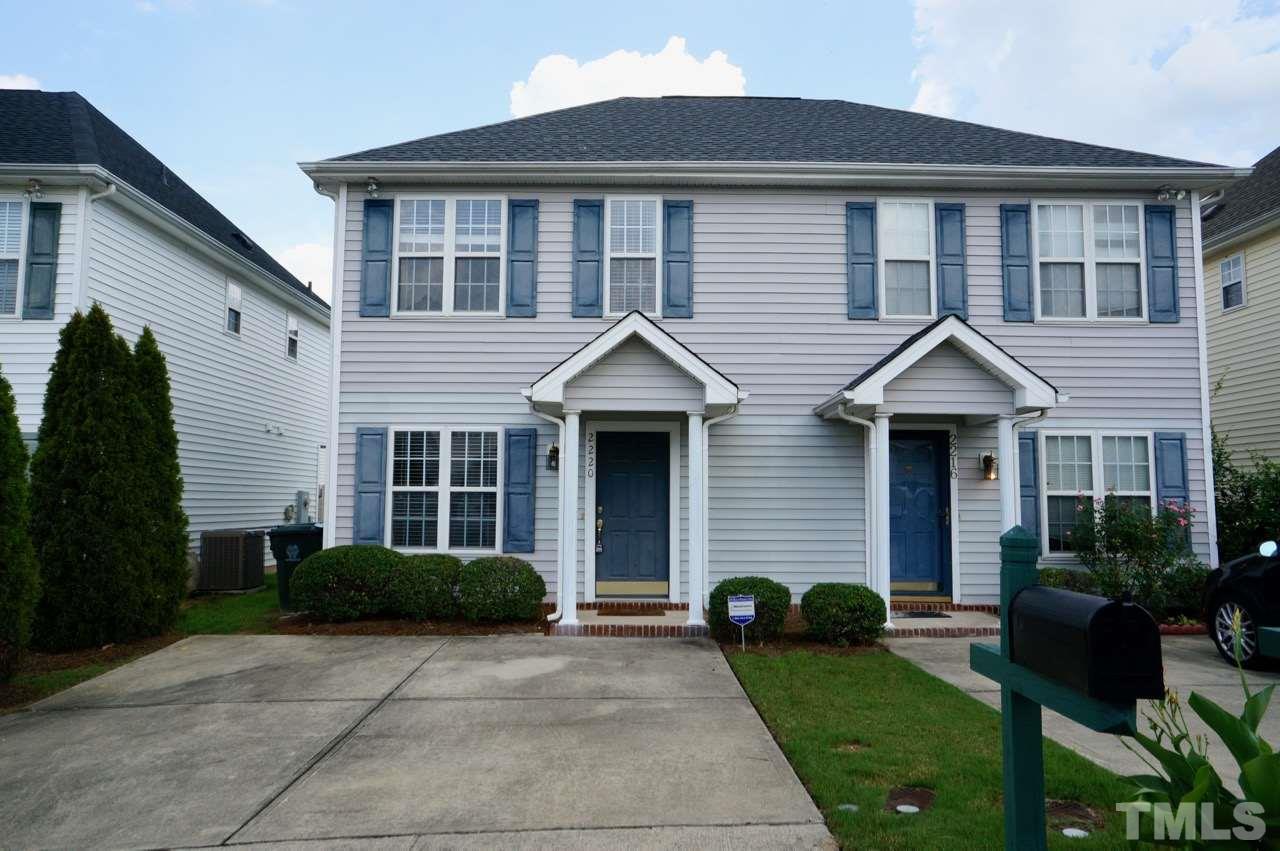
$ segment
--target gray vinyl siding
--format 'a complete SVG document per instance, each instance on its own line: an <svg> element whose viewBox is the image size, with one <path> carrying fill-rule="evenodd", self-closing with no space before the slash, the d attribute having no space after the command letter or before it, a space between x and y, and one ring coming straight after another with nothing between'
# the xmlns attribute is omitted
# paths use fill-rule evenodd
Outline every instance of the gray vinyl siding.
<svg viewBox="0 0 1280 851"><path fill-rule="evenodd" d="M894 414L937 414L960 410L970 413L1013 413L1013 400L1010 388L985 370L951 344L945 344L936 348L887 384L884 391L884 403L879 409Z"/></svg>
<svg viewBox="0 0 1280 851"><path fill-rule="evenodd" d="M588 411L648 411L669 409L678 411L701 410L705 403L705 388L639 339L632 339L624 343L600 361L586 370L566 385L564 393L564 408Z"/></svg>
<svg viewBox="0 0 1280 851"><path fill-rule="evenodd" d="M666 196L694 199L694 319L659 320L663 328L750 394L736 419L712 428L709 452L710 580L751 573L785 581L796 595L822 581L863 581L865 574L862 428L815 418L811 409L922 326L924 322L846 320L845 202L875 198L866 192L680 189L665 192ZM510 197L539 198L538 316L530 319L360 318L358 312L362 186L349 186L344 265L337 541L351 540L353 434L356 426L426 421L550 426L532 416L519 391L611 325L612 321L570 317L571 201L602 195L587 188L512 187ZM970 323L1072 398L1035 428L1077 427L1185 431L1196 521L1193 540L1202 559L1208 559L1205 501L1190 207L1182 201L1177 213L1181 321L1170 326L1141 323L1003 323L998 205L1029 201L1026 195L912 192L912 196L965 202ZM995 448L995 430L960 427L958 450L961 600L992 600L998 595L995 564L999 526L998 483L978 482L977 451ZM536 565L550 583L555 571L555 476L539 477ZM664 194L651 187L635 187L636 194ZM393 196L397 187L383 186L380 197Z"/></svg>

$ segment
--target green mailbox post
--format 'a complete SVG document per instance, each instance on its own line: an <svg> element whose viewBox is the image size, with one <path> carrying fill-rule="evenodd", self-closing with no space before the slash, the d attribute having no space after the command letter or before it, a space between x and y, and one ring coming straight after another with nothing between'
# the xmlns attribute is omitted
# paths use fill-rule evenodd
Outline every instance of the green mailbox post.
<svg viewBox="0 0 1280 851"><path fill-rule="evenodd" d="M1013 598L1019 591L1038 584L1037 562L1041 547L1037 538L1018 526L1001 536L1001 645L973 644L970 649L971 669L1001 684L1005 849L1045 849L1047 845L1042 733L1042 707L1047 707L1095 731L1117 734L1133 732L1136 720L1136 701L1110 702L1091 698L1072 688L1014 662L1011 654Z"/></svg>

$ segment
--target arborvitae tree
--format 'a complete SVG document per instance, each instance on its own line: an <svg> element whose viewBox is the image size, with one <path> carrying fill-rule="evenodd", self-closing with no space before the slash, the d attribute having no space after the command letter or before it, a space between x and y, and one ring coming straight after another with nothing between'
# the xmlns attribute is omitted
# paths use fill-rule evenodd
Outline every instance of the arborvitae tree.
<svg viewBox="0 0 1280 851"><path fill-rule="evenodd" d="M33 644L51 650L98 646L151 634L147 625L152 571L145 542L150 531L145 489L152 483L141 475L142 466L151 455L152 429L138 394L132 354L127 343L113 331L107 312L96 304L85 317L77 314L60 333L60 347L51 370L32 468L30 533L41 571L42 593L38 606Z"/></svg>
<svg viewBox="0 0 1280 851"><path fill-rule="evenodd" d="M151 437L147 444L149 455L141 469L150 522L149 529L142 543L147 550L152 576L145 627L150 631L161 631L173 625L186 587L189 573L187 558L188 544L187 517L182 508L183 484L178 455L178 438L174 423L166 361L150 328L145 327L134 348L134 368L140 400L147 416Z"/></svg>
<svg viewBox="0 0 1280 851"><path fill-rule="evenodd" d="M27 471L28 458L16 415L15 400L8 382L0 373L0 682L6 681L13 673L30 638L31 624L38 595L38 573L27 527L29 517Z"/></svg>

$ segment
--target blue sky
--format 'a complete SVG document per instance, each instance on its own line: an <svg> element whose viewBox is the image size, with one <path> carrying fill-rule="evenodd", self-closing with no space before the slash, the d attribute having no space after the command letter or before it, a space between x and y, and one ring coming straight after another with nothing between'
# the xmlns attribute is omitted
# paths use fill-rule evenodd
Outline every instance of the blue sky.
<svg viewBox="0 0 1280 851"><path fill-rule="evenodd" d="M679 90L846 99L946 115L1077 139L1245 165L1280 143L1280 11L1276 0L1240 3L1235 0L1083 0L1067 9L1002 0L847 3L552 3L321 3L298 0L118 0L76 3L20 4L4 0L9 32L45 35L9 39L0 60L0 84L80 91L294 270L326 293L332 204L315 193L294 163L513 117L513 109L547 108L589 98ZM524 82L522 98L511 97L516 82ZM1098 29L1100 15L1114 25Z"/></svg>

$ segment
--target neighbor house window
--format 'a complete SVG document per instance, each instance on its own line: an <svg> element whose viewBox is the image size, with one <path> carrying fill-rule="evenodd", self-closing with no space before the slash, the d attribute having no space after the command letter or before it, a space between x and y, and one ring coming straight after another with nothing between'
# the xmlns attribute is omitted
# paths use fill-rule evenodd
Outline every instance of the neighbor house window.
<svg viewBox="0 0 1280 851"><path fill-rule="evenodd" d="M390 532L390 546L413 549L492 550L497 546L499 470L499 433L493 430L396 430L393 434L391 465Z"/></svg>
<svg viewBox="0 0 1280 851"><path fill-rule="evenodd" d="M932 268L933 250L931 204L927 202L905 201L881 201L878 213L880 246L883 263L883 284L885 316L928 317L933 314L932 293Z"/></svg>
<svg viewBox="0 0 1280 851"><path fill-rule="evenodd" d="M228 281L226 288L226 305L225 326L226 330L237 335L241 334L242 316L242 301L243 297L242 288L236 283Z"/></svg>
<svg viewBox="0 0 1280 851"><path fill-rule="evenodd" d="M16 316L18 312L18 287L22 240L22 218L23 202L14 200L0 200L0 316Z"/></svg>
<svg viewBox="0 0 1280 851"><path fill-rule="evenodd" d="M299 342L299 325L297 317L292 314L286 313L286 349L287 357L294 360L298 360Z"/></svg>
<svg viewBox="0 0 1280 851"><path fill-rule="evenodd" d="M1224 311L1243 305L1245 296L1244 289L1244 266L1242 254L1238 254L1220 262L1220 268L1222 303L1222 307Z"/></svg>
<svg viewBox="0 0 1280 851"><path fill-rule="evenodd" d="M1079 512L1088 506L1083 501L1101 498L1119 503L1133 509L1150 512L1154 509L1152 478L1151 438L1148 434L1090 432L1075 434L1047 434L1044 438L1044 464L1045 516L1043 548L1046 553L1067 553L1073 550L1071 535Z"/></svg>
<svg viewBox="0 0 1280 851"><path fill-rule="evenodd" d="M498 314L502 289L504 202L498 198L424 198L402 197L397 202L396 277L396 312L403 314L441 315L462 314Z"/></svg>
<svg viewBox="0 0 1280 851"><path fill-rule="evenodd" d="M606 249L608 261L606 265L606 286L608 313L616 315L636 310L649 314L658 314L658 297L661 283L658 256L661 248L658 221L658 200L654 198L614 198L607 201Z"/></svg>
<svg viewBox="0 0 1280 851"><path fill-rule="evenodd" d="M1143 315L1141 205L1134 203L1053 203L1036 204L1036 231L1039 317L1051 319L1140 319Z"/></svg>

